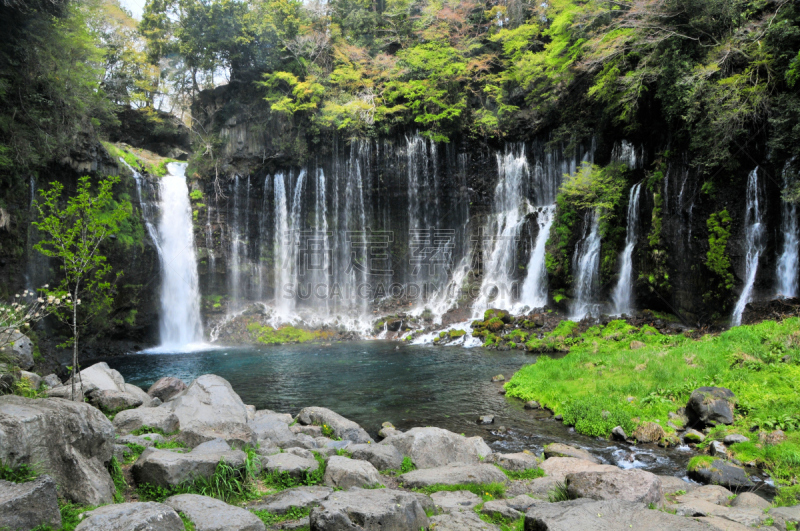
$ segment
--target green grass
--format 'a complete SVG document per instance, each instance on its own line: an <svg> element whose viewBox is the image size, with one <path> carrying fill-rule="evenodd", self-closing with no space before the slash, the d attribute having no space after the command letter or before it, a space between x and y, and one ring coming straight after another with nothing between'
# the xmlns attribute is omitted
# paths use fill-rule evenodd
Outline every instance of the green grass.
<svg viewBox="0 0 800 531"><path fill-rule="evenodd" d="M540 478L546 476L545 472L541 468L537 467L526 469L522 471L514 471L508 470L499 465L494 465L498 468L505 473L508 478L512 480L523 480Z"/></svg>
<svg viewBox="0 0 800 531"><path fill-rule="evenodd" d="M139 436L146 434L159 434L163 436L168 437L178 433L178 431L167 433L163 430L159 428L144 425L134 430L129 434Z"/></svg>
<svg viewBox="0 0 800 531"><path fill-rule="evenodd" d="M506 486L498 482L493 483L475 484L463 484L451 485L439 484L413 489L415 491L430 495L435 492L448 491L457 491L464 490L469 491L479 496L485 501L489 501L504 497Z"/></svg>
<svg viewBox="0 0 800 531"><path fill-rule="evenodd" d="M564 483L560 482L556 482L555 487L548 492L548 498L549 502L553 503L575 499L569 492L567 487Z"/></svg>
<svg viewBox="0 0 800 531"><path fill-rule="evenodd" d="M0 480L3 480L15 483L23 483L33 481L38 475L34 467L28 464L21 464L15 467L7 465L0 461Z"/></svg>
<svg viewBox="0 0 800 531"><path fill-rule="evenodd" d="M185 531L195 531L196 527L194 523L182 512L178 511L178 514L182 521L184 525L185 529Z"/></svg>
<svg viewBox="0 0 800 531"><path fill-rule="evenodd" d="M125 480L121 466L115 457L112 458L108 466L108 470L115 486L114 499L114 503L122 503L125 501L123 493L129 487Z"/></svg>
<svg viewBox="0 0 800 531"><path fill-rule="evenodd" d="M286 326L276 329L269 326L264 326L257 323L251 323L247 325L247 329L252 339L258 343L267 344L302 343L322 338L322 333L308 331L290 326Z"/></svg>
<svg viewBox="0 0 800 531"><path fill-rule="evenodd" d="M274 525L288 520L295 520L306 517L310 514L310 508L290 507L288 512L283 515L278 515L265 510L251 510L267 527L275 526Z"/></svg>
<svg viewBox="0 0 800 531"><path fill-rule="evenodd" d="M61 502L60 500L59 505L62 522L62 526L59 531L73 531L81 521L81 515L86 512L94 509L96 507L84 507L71 503ZM54 531L54 528L48 525L40 525L30 531Z"/></svg>
<svg viewBox="0 0 800 531"><path fill-rule="evenodd" d="M569 354L559 359L540 356L534 364L521 368L506 385L507 395L526 401L535 400L562 417L580 433L607 437L614 426L621 425L628 434L639 424L658 421L669 435L669 413L687 404L691 391L702 386L728 387L736 394L737 404L734 431L748 434L751 427L758 427L768 431L779 428L787 432L788 440L778 445L756 448L757 442L736 444L733 450L744 457L743 461L755 460L768 471L778 483L786 486L800 479L800 440L796 434L800 425L800 393L796 393L796 382L800 380L800 318L790 318L781 322L767 321L758 324L736 327L718 335L709 335L696 340L682 336L664 336L651 327L634 328L623 321L613 321L605 326L595 326L578 336L573 325L563 321L544 341L568 346ZM787 354L792 359L788 364L781 361ZM630 348L634 340L641 343L638 348Z"/></svg>
<svg viewBox="0 0 800 531"><path fill-rule="evenodd" d="M143 446L131 443L127 443L126 446L131 450L131 454L125 457L125 464L129 464L135 462L138 458L144 451L146 448Z"/></svg>
<svg viewBox="0 0 800 531"><path fill-rule="evenodd" d="M281 490L301 486L312 486L322 484L327 464L324 458L321 454L314 452L314 456L318 463L318 469L313 471L306 471L302 478L296 478L287 473L264 473L263 477L264 485L272 489Z"/></svg>
<svg viewBox="0 0 800 531"><path fill-rule="evenodd" d="M117 161L121 158L130 166L139 172L149 174L153 176L162 177L167 174L167 170L166 165L171 162L178 162L177 160L168 158L162 158L156 163L150 163L137 156L137 155L109 142L102 142L103 145L114 160Z"/></svg>

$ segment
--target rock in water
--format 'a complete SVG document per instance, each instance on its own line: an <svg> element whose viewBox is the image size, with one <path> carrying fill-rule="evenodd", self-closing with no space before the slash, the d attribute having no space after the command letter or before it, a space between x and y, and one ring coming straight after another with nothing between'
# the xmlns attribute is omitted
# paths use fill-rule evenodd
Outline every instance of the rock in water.
<svg viewBox="0 0 800 531"><path fill-rule="evenodd" d="M257 516L248 510L233 506L211 497L192 494L182 494L165 499L164 504L185 515L196 527L197 531L265 531L265 525Z"/></svg>
<svg viewBox="0 0 800 531"><path fill-rule="evenodd" d="M174 509L164 504L153 502L143 503L126 503L103 506L87 513L85 519L76 527L74 531L184 531L185 527L181 519Z"/></svg>
<svg viewBox="0 0 800 531"><path fill-rule="evenodd" d="M428 528L429 522L423 507L414 494L390 489L365 490L358 488L353 488L347 491L334 492L317 507L312 508L310 516L311 531L407 531Z"/></svg>
<svg viewBox="0 0 800 531"><path fill-rule="evenodd" d="M98 505L112 502L115 488L105 465L113 456L115 431L112 424L100 411L86 403L79 403L56 399L29 399L18 396L11 395L0 397L0 460L9 467L24 464L34 465L41 472L50 475L58 485L60 493L68 499L82 505Z"/></svg>
<svg viewBox="0 0 800 531"><path fill-rule="evenodd" d="M572 457L596 463L600 463L598 459L591 455L588 451L580 449L561 443L552 443L544 446L544 453L545 457Z"/></svg>
<svg viewBox="0 0 800 531"><path fill-rule="evenodd" d="M29 530L41 526L60 528L62 522L58 502L55 482L48 476L42 476L33 481L19 484L0 480L0 529L16 530L21 529Z"/></svg>
<svg viewBox="0 0 800 531"><path fill-rule="evenodd" d="M666 434L662 427L658 424L653 422L648 422L636 428L632 435L633 438L642 443L648 443L657 442L667 435Z"/></svg>
<svg viewBox="0 0 800 531"><path fill-rule="evenodd" d="M715 387L701 387L693 392L687 405L686 409L691 425L699 424L714 426L718 424L724 424L729 425L733 423L733 411L736 402L736 398L733 392L727 388Z"/></svg>
<svg viewBox="0 0 800 531"><path fill-rule="evenodd" d="M621 500L649 504L662 504L661 482L657 476L649 472L638 469L631 469L612 472L583 472L566 475L566 481L570 495L579 498L589 498L597 500Z"/></svg>
<svg viewBox="0 0 800 531"><path fill-rule="evenodd" d="M232 388L229 382L219 376L208 374L199 377L182 393L158 407L172 412L179 418L181 429L185 429L194 424L210 426L227 422L233 422L241 424L247 424L248 418L247 408L239 396Z"/></svg>
<svg viewBox="0 0 800 531"><path fill-rule="evenodd" d="M703 483L723 486L733 490L753 488L755 485L749 478L744 469L729 462L721 459L715 459L711 464L703 463L693 470L689 470L689 475L694 479Z"/></svg>
<svg viewBox="0 0 800 531"><path fill-rule="evenodd" d="M432 468L452 463L473 464L480 463L482 458L489 456L492 452L480 436L467 438L444 429L432 427L414 428L398 435L393 436L381 441L380 445L393 445L402 455L410 457L415 466L419 468Z"/></svg>
<svg viewBox="0 0 800 531"><path fill-rule="evenodd" d="M356 443L370 443L374 442L365 430L356 423L326 408L318 407L308 407L301 410L297 417L298 421L303 424L308 425L313 424L330 428L336 437Z"/></svg>
<svg viewBox="0 0 800 531"><path fill-rule="evenodd" d="M180 379L172 377L163 377L154 383L147 392L148 395L154 398L158 398L165 403L180 393L187 389L187 385Z"/></svg>

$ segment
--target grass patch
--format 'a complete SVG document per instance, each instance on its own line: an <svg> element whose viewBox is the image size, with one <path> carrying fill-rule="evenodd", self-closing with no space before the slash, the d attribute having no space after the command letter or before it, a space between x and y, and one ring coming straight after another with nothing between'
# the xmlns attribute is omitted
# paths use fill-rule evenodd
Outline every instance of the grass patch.
<svg viewBox="0 0 800 531"><path fill-rule="evenodd" d="M451 485L439 484L413 489L415 491L429 495L436 492L447 491L457 491L464 490L469 491L479 496L485 501L489 501L504 497L506 487L503 483L493 482L495 483L475 484L465 484Z"/></svg>
<svg viewBox="0 0 800 531"><path fill-rule="evenodd" d="M114 499L114 503L123 503L125 500L123 493L129 487L125 480L122 468L116 457L112 457L107 468L115 486Z"/></svg>
<svg viewBox="0 0 800 531"><path fill-rule="evenodd" d="M264 326L258 323L251 323L247 325L247 330L250 335L251 339L257 343L270 345L272 344L303 343L323 338L323 334L319 332L313 332L289 326L285 326L277 329L269 326Z"/></svg>
<svg viewBox="0 0 800 531"><path fill-rule="evenodd" d="M498 468L505 473L508 478L512 480L524 480L540 478L546 476L545 472L541 468L537 467L526 469L522 471L513 471L506 469L499 465L494 465Z"/></svg>
<svg viewBox="0 0 800 531"><path fill-rule="evenodd" d="M127 443L126 446L131 450L131 454L125 457L125 464L129 464L135 462L144 451L146 449L144 446L131 443Z"/></svg>
<svg viewBox="0 0 800 531"><path fill-rule="evenodd" d="M707 469L712 467L712 464L717 458L711 456L703 455L692 457L687 466L688 471L693 472L702 469Z"/></svg>
<svg viewBox="0 0 800 531"><path fill-rule="evenodd" d="M283 515L278 515L265 510L251 510L251 512L257 516L268 528L282 522L290 520L295 520L303 518L310 514L310 508L290 507L287 513Z"/></svg>
<svg viewBox="0 0 800 531"><path fill-rule="evenodd" d="M158 434L167 437L171 436L178 433L178 431L167 433L162 429L145 425L144 425L129 433L132 435L139 436L149 434Z"/></svg>
<svg viewBox="0 0 800 531"><path fill-rule="evenodd" d="M560 482L556 482L555 487L548 492L548 498L549 502L553 503L575 499L573 495L569 493L568 488L565 483Z"/></svg>
<svg viewBox="0 0 800 531"><path fill-rule="evenodd" d="M313 471L307 470L301 478L294 477L287 473L264 473L263 477L263 481L266 487L278 490L284 490L290 488L301 486L312 486L322 484L327 464L324 458L321 454L314 452L314 456L318 463L318 469Z"/></svg>
<svg viewBox="0 0 800 531"><path fill-rule="evenodd" d="M194 523L182 512L179 511L177 512L182 521L184 525L185 531L195 531L196 527Z"/></svg>
<svg viewBox="0 0 800 531"><path fill-rule="evenodd" d="M14 467L7 465L0 461L0 480L16 483L23 483L35 480L38 475L33 466L28 464L22 464Z"/></svg>

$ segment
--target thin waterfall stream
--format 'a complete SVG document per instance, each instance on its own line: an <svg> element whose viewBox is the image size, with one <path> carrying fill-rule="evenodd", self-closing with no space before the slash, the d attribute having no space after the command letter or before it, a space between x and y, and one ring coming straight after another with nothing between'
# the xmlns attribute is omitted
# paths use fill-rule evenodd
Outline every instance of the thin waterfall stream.
<svg viewBox="0 0 800 531"><path fill-rule="evenodd" d="M732 325L737 326L741 324L743 312L747 304L751 299L757 273L759 260L765 248L765 231L763 219L761 192L758 181L758 166L748 176L746 199L745 232L746 255L745 260L745 284L733 312Z"/></svg>
<svg viewBox="0 0 800 531"><path fill-rule="evenodd" d="M626 234L626 245L619 260L621 264L618 282L612 294L612 298L614 305L614 310L617 315L629 314L633 308L633 252L637 242L638 217L640 194L642 183L638 183L631 188L627 216L628 222Z"/></svg>

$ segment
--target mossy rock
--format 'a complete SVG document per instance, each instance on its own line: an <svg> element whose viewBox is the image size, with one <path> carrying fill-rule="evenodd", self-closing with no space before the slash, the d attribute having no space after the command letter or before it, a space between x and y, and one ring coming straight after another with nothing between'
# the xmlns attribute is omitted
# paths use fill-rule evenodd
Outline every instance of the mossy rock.
<svg viewBox="0 0 800 531"><path fill-rule="evenodd" d="M449 335L450 339L454 339L462 337L466 335L466 331L458 329L456 330L451 330L449 331Z"/></svg>
<svg viewBox="0 0 800 531"><path fill-rule="evenodd" d="M513 320L512 316L506 311L498 309L487 309L484 314L484 321L489 321L495 319L495 318L501 320L505 324L510 324Z"/></svg>
<svg viewBox="0 0 800 531"><path fill-rule="evenodd" d="M486 328L492 332L498 332L504 328L505 324L500 318L494 317L487 321L486 322Z"/></svg>

